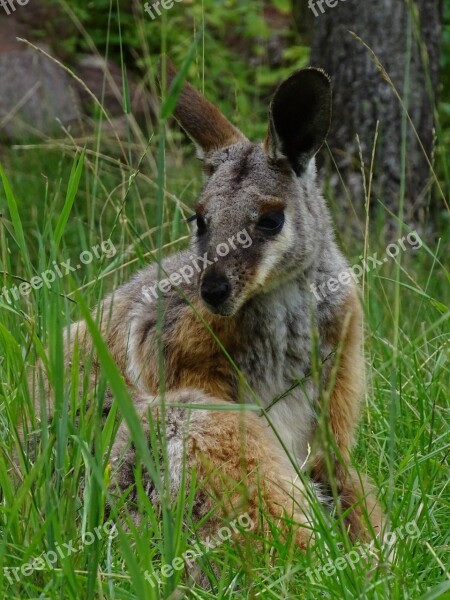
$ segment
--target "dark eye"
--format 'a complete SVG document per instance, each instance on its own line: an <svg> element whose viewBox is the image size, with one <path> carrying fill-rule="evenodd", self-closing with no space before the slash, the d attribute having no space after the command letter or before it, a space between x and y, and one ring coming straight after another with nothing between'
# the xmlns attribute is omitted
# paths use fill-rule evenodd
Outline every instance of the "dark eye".
<svg viewBox="0 0 450 600"><path fill-rule="evenodd" d="M197 215L196 221L197 225L197 231L198 235L201 235L205 233L207 228L206 229L206 224L202 216L201 215Z"/></svg>
<svg viewBox="0 0 450 600"><path fill-rule="evenodd" d="M204 234L206 231L206 224L203 217L199 214L195 214L193 215L187 219L187 222L191 222L195 220L197 225L197 234L200 235Z"/></svg>
<svg viewBox="0 0 450 600"><path fill-rule="evenodd" d="M256 226L257 229L269 234L274 234L280 232L284 224L285 220L285 216L283 212L274 212L266 214L260 218Z"/></svg>

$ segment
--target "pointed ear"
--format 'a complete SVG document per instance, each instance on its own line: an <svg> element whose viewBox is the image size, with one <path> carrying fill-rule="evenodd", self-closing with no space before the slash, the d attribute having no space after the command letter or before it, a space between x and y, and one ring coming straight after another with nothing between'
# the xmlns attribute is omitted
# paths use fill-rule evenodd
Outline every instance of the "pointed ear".
<svg viewBox="0 0 450 600"><path fill-rule="evenodd" d="M329 78L323 71L317 69L309 68L298 71L293 74L278 87L272 100L269 111L269 130L264 145L267 153L272 160L287 160L296 174L300 175L311 158L318 152L325 140L329 129L331 118L331 86Z"/></svg>
<svg viewBox="0 0 450 600"><path fill-rule="evenodd" d="M184 130L194 142L197 147L199 157L203 158L209 152L241 142L248 140L236 127L235 128L218 109L190 84L185 82L182 87L173 115ZM167 73L166 77L167 89L169 89L177 73L172 63L167 60L166 65Z"/></svg>

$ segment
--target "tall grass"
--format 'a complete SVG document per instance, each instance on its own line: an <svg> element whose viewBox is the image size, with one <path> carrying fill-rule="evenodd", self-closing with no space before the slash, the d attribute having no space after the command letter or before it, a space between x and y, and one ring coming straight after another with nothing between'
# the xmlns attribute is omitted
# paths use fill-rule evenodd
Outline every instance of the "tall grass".
<svg viewBox="0 0 450 600"><path fill-rule="evenodd" d="M164 472L160 477L127 390L89 313L105 294L127 280L139 268L185 246L190 231L184 221L200 187L200 173L189 148L166 125L177 91L167 94L155 133L147 140L130 114L125 69L123 65L123 103L128 132L125 141L106 143L100 128L96 136L15 147L3 159L0 196L0 284L8 290L70 259L77 266L80 254L110 238L117 252L113 257L103 255L10 304L3 296L0 300L0 488L0 598L140 599L179 598L423 598L450 598L449 547L450 518L448 489L450 439L448 434L450 385L448 362L449 275L445 260L449 250L448 238L424 239L420 250L407 249L382 266L365 274L366 358L369 379L358 443L352 459L358 472L370 474L380 491L393 531L404 532L388 548L373 540L378 558L359 559L330 575L324 566L353 550L337 521L328 519L322 507L311 498L316 519L316 543L305 555L284 541L273 524L271 546L250 532L248 545L239 548L226 542L199 558L196 565L209 579L210 589L203 589L181 570L164 578L160 571L199 540L192 518L193 494L182 485L178 500L170 503L164 493ZM142 519L137 526L128 510L128 494L110 496L108 454L119 426L116 417L127 423L139 457L162 491L162 511L154 509L144 491L144 474L138 468L136 504ZM27 382L28 366L44 359L57 399L55 424L43 433L33 462L17 433L27 414L34 424L45 408L33 405ZM76 354L68 373L63 360L63 328L77 319L86 319L102 366L102 379L94 392L83 389ZM366 235L361 248L341 238L351 264L360 263L360 254L385 256L380 223L360 224ZM22 566L71 542L77 551L60 555L53 566L44 563L31 572ZM191 59L202 64L203 34L190 40L191 54L187 55L183 77ZM102 424L102 406L107 385L113 390L116 402L106 424ZM162 50L170 51L170 26L162 17ZM107 520L115 521L117 535L108 535L102 527ZM152 451L162 442L153 432ZM145 55L145 62L154 68L153 57ZM101 531L90 544L91 532Z"/></svg>

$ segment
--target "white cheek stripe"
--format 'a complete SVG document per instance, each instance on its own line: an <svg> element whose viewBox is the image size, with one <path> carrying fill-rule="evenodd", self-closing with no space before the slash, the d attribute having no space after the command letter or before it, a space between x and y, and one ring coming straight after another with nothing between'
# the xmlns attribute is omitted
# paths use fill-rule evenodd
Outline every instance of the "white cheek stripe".
<svg viewBox="0 0 450 600"><path fill-rule="evenodd" d="M266 253L261 262L256 275L255 282L257 286L262 286L270 273L288 249L291 248L294 242L295 234L294 230L291 224L290 215L287 214L285 224L282 230L274 242L267 245Z"/></svg>

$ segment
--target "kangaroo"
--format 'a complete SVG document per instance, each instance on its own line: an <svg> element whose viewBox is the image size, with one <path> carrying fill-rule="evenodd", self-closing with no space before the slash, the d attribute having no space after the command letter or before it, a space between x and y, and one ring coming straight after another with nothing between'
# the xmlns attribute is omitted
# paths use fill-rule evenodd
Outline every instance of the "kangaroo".
<svg viewBox="0 0 450 600"><path fill-rule="evenodd" d="M157 426L165 428L167 465L171 493L176 496L185 468L188 480L195 473L197 492L194 511L200 521L218 505L221 516L234 513L243 505L254 522L259 524L263 512L276 521L287 515L298 525L295 542L304 549L311 541L312 518L308 506L309 478L319 496L336 499L350 537L362 539L381 528L381 514L369 483L350 468L350 454L359 417L358 410L364 387L364 365L362 349L362 315L356 284L351 280L326 296L311 292L349 268L335 241L329 212L317 184L315 157L327 137L331 117L331 84L322 70L307 68L294 73L277 88L270 105L268 131L264 143L253 143L188 82L183 85L173 116L196 145L205 173L205 184L195 207L195 228L190 249L164 259L160 269L153 263L105 298L94 313L108 349L124 378L145 432ZM120 489L132 487L137 458L124 423L119 428L110 459ZM73 323L66 338L66 361L69 366L76 344L81 356L95 356L88 376L94 386L100 369L86 322ZM159 499L155 484L148 475L146 491L152 502ZM171 64L167 69L168 86L177 75ZM240 404L260 405L261 411L239 409ZM105 411L112 405L113 394L106 392ZM182 276L196 256L190 279Z"/></svg>

